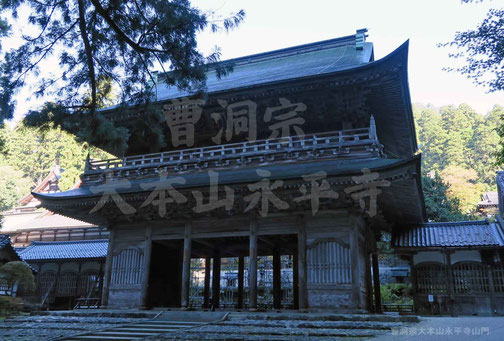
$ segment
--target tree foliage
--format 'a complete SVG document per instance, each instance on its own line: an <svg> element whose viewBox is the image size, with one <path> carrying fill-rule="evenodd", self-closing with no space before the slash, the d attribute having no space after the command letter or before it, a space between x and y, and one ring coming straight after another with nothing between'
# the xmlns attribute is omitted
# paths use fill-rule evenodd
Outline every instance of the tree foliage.
<svg viewBox="0 0 504 341"><path fill-rule="evenodd" d="M4 140L6 145L6 151L0 155L0 212L12 208L21 197L25 195L39 182L46 176L56 162L58 162L63 171L58 186L63 190L69 189L79 180L79 176L83 173L85 160L88 153L95 158L103 159L110 158L110 155L98 149L91 147L86 144L76 142L73 136L60 128L50 127L42 133L39 129L28 127L21 124L13 129L6 127L0 130L0 138Z"/></svg>
<svg viewBox="0 0 504 341"><path fill-rule="evenodd" d="M34 276L32 271L27 264L21 261L12 261L3 265L0 269L0 275L9 285L13 285L17 282L23 289L27 291L31 291L35 290L35 285Z"/></svg>
<svg viewBox="0 0 504 341"><path fill-rule="evenodd" d="M241 10L227 18L216 17L215 13L204 13L192 6L189 0L145 0L111 1L89 0L7 0L1 2L1 10L10 12L15 21L18 17L18 11L22 8L29 11L28 22L39 30L36 34L23 36L24 43L17 48L5 53L5 60L1 67L0 92L0 120L12 117L15 104L12 95L26 84L29 75L37 75L38 82L35 94L39 96L49 95L54 99L39 111L30 112L33 125L51 121L71 132L77 128L88 131L79 135L93 139L91 143L100 143L118 151L124 148L130 132L117 128L95 111L100 106L99 99L114 87L119 91L119 104L146 104L154 98L158 80L191 91L198 91L204 88L207 65L219 60L220 54L218 49L206 57L197 48L196 35L209 26L214 32L220 29L228 30L237 26L244 18L245 12ZM49 74L40 71L40 66L52 55L57 56L59 65ZM152 70L156 67L168 72L160 79L154 76ZM218 76L230 71L229 67L217 67ZM110 80L114 86L108 87L99 87L104 80Z"/></svg>
<svg viewBox="0 0 504 341"><path fill-rule="evenodd" d="M467 105L463 104L457 107L449 106L439 108L414 106L414 115L417 128L417 135L419 147L423 157L422 169L426 174L437 175L447 186L445 190L448 198L458 200L456 207L466 213L471 214L475 212L477 203L483 191L495 191L495 179L498 168L498 157L499 145L504 139L504 135L499 137L499 128L502 124L503 107L497 105L485 116L480 115Z"/></svg>
<svg viewBox="0 0 504 341"><path fill-rule="evenodd" d="M454 58L461 58L465 61L464 65L458 68L448 68L448 70L457 71L465 75L477 84L485 86L491 91L499 91L504 90L504 9L500 8L494 8L489 10L485 19L474 29L456 33L453 41L442 45L456 48L457 52L449 54ZM466 3L473 2L478 2L473 0L461 0Z"/></svg>
<svg viewBox="0 0 504 341"><path fill-rule="evenodd" d="M22 172L18 170L11 166L5 165L0 165L0 212L5 211L11 208L16 205L17 201L23 196L29 193L30 188L33 184L32 180L26 177L24 177Z"/></svg>
<svg viewBox="0 0 504 341"><path fill-rule="evenodd" d="M461 212L460 203L458 197L452 197L448 195L450 188L450 186L444 182L438 174L433 176L422 176L422 184L427 214L427 220L435 222L441 222L454 221L469 220L470 217L462 213Z"/></svg>

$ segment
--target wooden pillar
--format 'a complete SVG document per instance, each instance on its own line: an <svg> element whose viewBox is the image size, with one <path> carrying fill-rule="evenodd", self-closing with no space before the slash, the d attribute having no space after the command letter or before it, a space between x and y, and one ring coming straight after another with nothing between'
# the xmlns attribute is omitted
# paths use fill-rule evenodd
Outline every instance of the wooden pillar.
<svg viewBox="0 0 504 341"><path fill-rule="evenodd" d="M273 304L275 309L281 309L282 307L281 300L282 302L281 289L281 257L280 253L277 249L273 251Z"/></svg>
<svg viewBox="0 0 504 341"><path fill-rule="evenodd" d="M109 234L107 256L105 266L104 282L103 287L102 294L101 307L106 308L108 304L109 296L109 291L111 280L112 273L113 255L113 250L114 230L110 230Z"/></svg>
<svg viewBox="0 0 504 341"><path fill-rule="evenodd" d="M98 276L99 286L99 293L103 293L103 279L104 263L102 262L100 262L100 267Z"/></svg>
<svg viewBox="0 0 504 341"><path fill-rule="evenodd" d="M413 307L415 314L417 310L417 300L418 284L414 263L414 254L410 254L408 259L410 268L410 278L412 285Z"/></svg>
<svg viewBox="0 0 504 341"><path fill-rule="evenodd" d="M299 280L298 271L298 257L297 252L294 252L293 255L293 308L295 309L299 309L299 289L298 284Z"/></svg>
<svg viewBox="0 0 504 341"><path fill-rule="evenodd" d="M219 308L220 294L220 281L221 261L220 254L217 250L214 255L213 264L212 289L212 307L215 308Z"/></svg>
<svg viewBox="0 0 504 341"><path fill-rule="evenodd" d="M141 309L148 309L148 292L150 273L150 265L152 245L152 228L149 224L146 228L145 234L143 265L141 291Z"/></svg>
<svg viewBox="0 0 504 341"><path fill-rule="evenodd" d="M373 303L373 291L372 280L371 263L370 259L371 255L367 252L366 251L365 258L365 270L366 272L365 276L366 294L366 309L370 312L374 312Z"/></svg>
<svg viewBox="0 0 504 341"><path fill-rule="evenodd" d="M359 247L360 223L358 217L354 221L354 225L352 230L350 232L350 242L351 264L352 288L352 299L354 307L358 309L362 308L360 300L360 288L361 284L360 271L360 265L359 258L360 256L359 251Z"/></svg>
<svg viewBox="0 0 504 341"><path fill-rule="evenodd" d="M210 285L211 264L211 257L206 256L205 261L205 267L204 288L204 297L203 308L209 308Z"/></svg>
<svg viewBox="0 0 504 341"><path fill-rule="evenodd" d="M238 264L238 287L237 308L239 309L243 309L243 301L244 295L243 297L244 283L244 256L240 254Z"/></svg>
<svg viewBox="0 0 504 341"><path fill-rule="evenodd" d="M58 266L57 273L54 284L54 289L53 287L54 292L54 296L57 296L58 294L59 288L58 288L61 271L61 267L62 263L60 262L58 262ZM50 293L49 296L51 296Z"/></svg>
<svg viewBox="0 0 504 341"><path fill-rule="evenodd" d="M448 308L451 316L456 316L455 313L453 305L454 297L453 279L452 274L451 258L450 251L445 249L444 251L446 267L446 272L448 283Z"/></svg>
<svg viewBox="0 0 504 341"><path fill-rule="evenodd" d="M249 251L249 271L248 275L249 279L249 309L253 311L257 309L257 252L258 254L257 245L257 225L255 220L251 220L250 223Z"/></svg>
<svg viewBox="0 0 504 341"><path fill-rule="evenodd" d="M191 242L192 244L191 233L192 225L190 221L185 223L184 242L183 260L182 279L182 284L181 303L181 307L186 309L189 308L190 281L191 253Z"/></svg>
<svg viewBox="0 0 504 341"><path fill-rule="evenodd" d="M279 250L273 250L273 307L276 309L282 309L282 261Z"/></svg>
<svg viewBox="0 0 504 341"><path fill-rule="evenodd" d="M486 267L487 274L489 285L489 290L490 306L492 314L492 315L496 315L497 313L497 307L495 293L495 289L493 277L493 272L491 264L487 264Z"/></svg>
<svg viewBox="0 0 504 341"><path fill-rule="evenodd" d="M298 300L299 310L305 310L308 308L307 285L307 276L306 253L306 234L304 217L300 217L299 220L298 243Z"/></svg>
<svg viewBox="0 0 504 341"><path fill-rule="evenodd" d="M78 263L78 269L76 282L75 291L75 295L76 297L79 296L79 291L78 293L79 288L79 284L81 281L81 275L82 263L80 260Z"/></svg>
<svg viewBox="0 0 504 341"><path fill-rule="evenodd" d="M375 313L381 314L382 312L381 296L380 287L380 277L379 272L378 255L375 251L373 254L372 252L372 259L373 279L374 285Z"/></svg>

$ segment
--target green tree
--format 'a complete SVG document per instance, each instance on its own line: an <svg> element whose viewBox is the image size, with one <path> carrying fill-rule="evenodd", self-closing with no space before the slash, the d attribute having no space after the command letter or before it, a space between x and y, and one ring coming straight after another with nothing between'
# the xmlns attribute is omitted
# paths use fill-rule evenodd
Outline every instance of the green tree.
<svg viewBox="0 0 504 341"><path fill-rule="evenodd" d="M427 214L427 220L435 222L443 222L454 221L469 220L468 216L460 212L460 204L458 199L448 196L449 185L447 185L437 174L433 176L422 176L422 184Z"/></svg>
<svg viewBox="0 0 504 341"><path fill-rule="evenodd" d="M473 135L473 139L471 146L473 156L470 165L478 174L479 181L485 184L488 190L495 190L496 171L500 168L497 166L498 162L499 145L503 139L499 135L499 127L502 126L502 118L504 115L504 108L496 104L484 119L476 128Z"/></svg>
<svg viewBox="0 0 504 341"><path fill-rule="evenodd" d="M31 187L34 186L46 176L56 162L58 162L63 171L59 184L60 188L64 190L68 189L79 180L79 175L83 173L86 156L89 152L92 157L103 159L110 158L110 155L100 150L82 143L78 143L71 134L65 132L60 128L51 128L41 133L38 129L24 126L22 124L13 129L6 128L3 134L6 141L6 151L0 159L3 159L3 163L12 166L14 169L19 170L24 178L30 179Z"/></svg>
<svg viewBox="0 0 504 341"><path fill-rule="evenodd" d="M205 73L209 64L218 61L220 54L218 49L208 56L203 56L197 49L197 34L208 27L213 31L221 29L228 30L235 27L244 19L245 13L241 10L227 18L219 18L213 13L204 13L192 6L189 0L112 0L107 2L98 0L47 0L43 1L25 0L9 0L0 2L0 9L11 14L15 21L18 17L18 10L29 11L29 22L39 29L34 35L24 37L24 43L17 48L7 52L1 68L0 97L0 120L12 117L14 105L12 93L26 85L26 76L36 74L41 64L51 55L57 55L60 68L50 75L40 74L36 95L51 95L52 100L40 111L30 113L35 117L32 121L41 124L47 120L90 139L91 144L109 145L111 150L124 151L129 134L126 128L117 128L96 111L99 106L99 98L105 96L113 87L99 87L100 82L109 78L120 93L119 102L123 104L146 104L156 97L156 83L161 82L194 92L204 89ZM219 77L230 71L230 66L221 67L213 65ZM168 72L158 78L151 71L156 67Z"/></svg>
<svg viewBox="0 0 504 341"><path fill-rule="evenodd" d="M478 178L477 172L473 169L467 168L460 166L449 166L440 173L441 177L449 186L447 193L448 197L453 199L456 198L459 200L461 211L465 213L475 213L477 204L481 199L481 195L485 188L483 184L477 182Z"/></svg>
<svg viewBox="0 0 504 341"><path fill-rule="evenodd" d="M489 10L485 19L474 29L456 33L453 41L445 44L441 44L441 46L449 46L455 48L456 52L450 53L450 57L465 59L464 65L458 68L446 68L450 71L457 71L471 79L477 84L485 86L491 91L504 91L504 9L500 8L495 8ZM477 2L482 0L462 0L463 3Z"/></svg>
<svg viewBox="0 0 504 341"><path fill-rule="evenodd" d="M12 261L3 265L0 269L0 277L6 280L9 285L13 285L17 282L19 286L23 288L24 290L31 291L35 290L35 284L33 272L27 264L21 261Z"/></svg>
<svg viewBox="0 0 504 341"><path fill-rule="evenodd" d="M5 165L0 165L0 212L8 210L15 206L18 200L29 192L30 188L33 183L31 179L24 177L22 172L15 169L11 166ZM1 218L0 221L1 224Z"/></svg>

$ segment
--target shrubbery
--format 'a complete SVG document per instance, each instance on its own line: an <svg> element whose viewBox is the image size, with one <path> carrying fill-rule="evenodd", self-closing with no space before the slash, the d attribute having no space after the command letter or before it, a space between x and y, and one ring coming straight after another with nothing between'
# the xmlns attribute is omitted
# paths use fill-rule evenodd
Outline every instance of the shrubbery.
<svg viewBox="0 0 504 341"><path fill-rule="evenodd" d="M412 299L412 288L411 284L397 283L390 283L385 285L381 285L380 289L382 301L382 303L387 304L412 304L413 300Z"/></svg>
<svg viewBox="0 0 504 341"><path fill-rule="evenodd" d="M23 307L23 304L20 298L16 298L8 296L0 296L0 317L4 317L11 314L17 313L21 311Z"/></svg>

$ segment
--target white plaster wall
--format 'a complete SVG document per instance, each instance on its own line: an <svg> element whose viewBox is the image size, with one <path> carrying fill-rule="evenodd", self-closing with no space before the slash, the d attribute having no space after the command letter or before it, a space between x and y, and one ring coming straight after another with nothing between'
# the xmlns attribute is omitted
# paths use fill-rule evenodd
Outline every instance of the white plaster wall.
<svg viewBox="0 0 504 341"><path fill-rule="evenodd" d="M81 270L82 272L89 271L94 271L99 272L100 268L100 264L97 262L85 262L87 263L83 263Z"/></svg>
<svg viewBox="0 0 504 341"><path fill-rule="evenodd" d="M415 265L423 262L437 262L444 263L444 257L441 252L437 251L428 251L424 252L422 251L414 255L414 263Z"/></svg>
<svg viewBox="0 0 504 341"><path fill-rule="evenodd" d="M414 255L414 265L424 262L438 262L445 263L444 255L439 251L421 251ZM481 257L479 251L475 250L459 250L461 251L456 251L451 254L451 263L454 264L458 262L465 261L474 261L481 262Z"/></svg>
<svg viewBox="0 0 504 341"><path fill-rule="evenodd" d="M481 262L481 257L479 251L475 250L466 250L462 251L456 251L455 253L451 254L451 263L453 264L462 261L474 261Z"/></svg>
<svg viewBox="0 0 504 341"><path fill-rule="evenodd" d="M61 266L61 272L67 271L72 272L78 272L78 263L76 262L70 262L68 263L63 263Z"/></svg>
<svg viewBox="0 0 504 341"><path fill-rule="evenodd" d="M57 272L58 270L58 265L55 263L43 263L41 267L40 272L44 272L51 271Z"/></svg>

